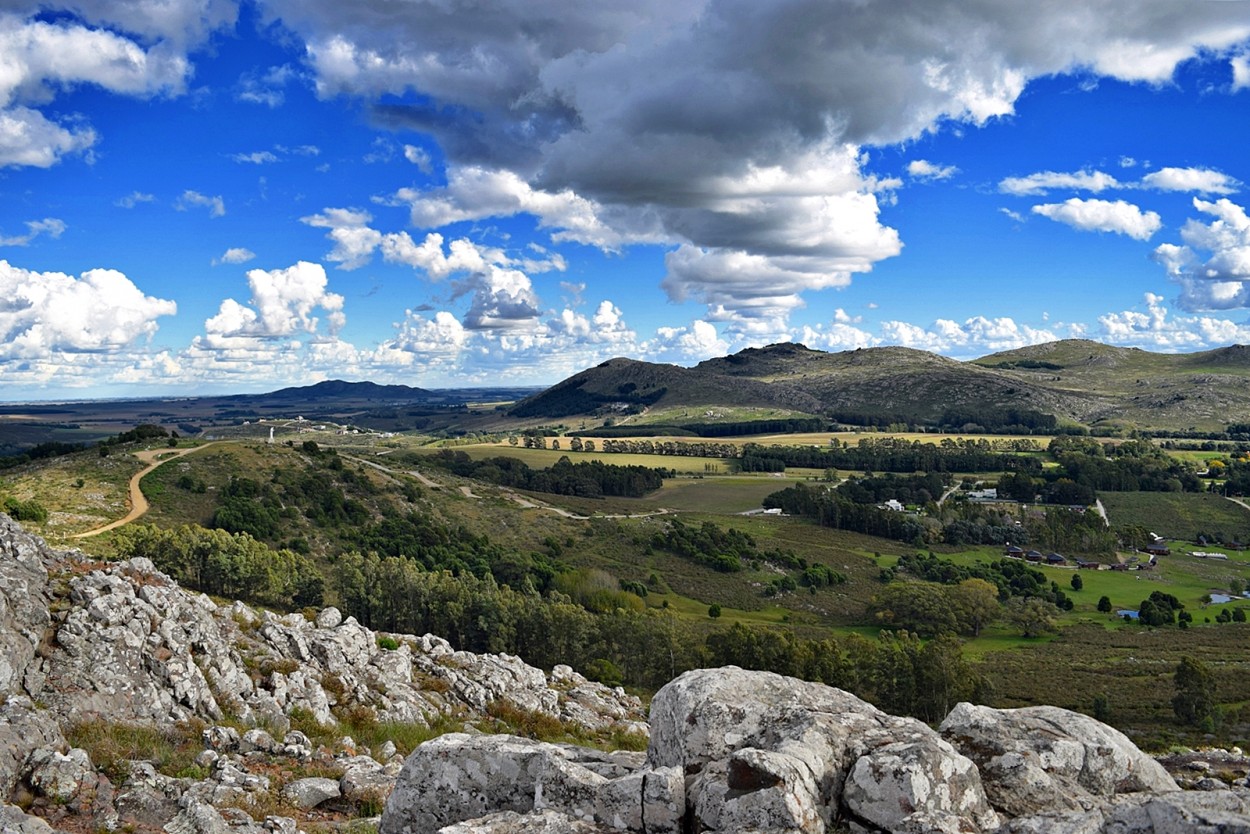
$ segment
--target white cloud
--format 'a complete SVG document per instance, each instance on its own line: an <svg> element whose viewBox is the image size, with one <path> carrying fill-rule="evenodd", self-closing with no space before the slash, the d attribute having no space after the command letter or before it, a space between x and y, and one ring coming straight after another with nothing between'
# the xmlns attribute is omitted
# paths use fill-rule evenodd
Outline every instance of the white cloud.
<svg viewBox="0 0 1250 834"><path fill-rule="evenodd" d="M1193 198L1194 209L1215 218L1209 224L1191 218L1181 230L1182 245L1166 243L1156 247L1152 256L1183 289L1177 303L1186 311L1228 309L1250 307L1250 219L1242 207L1225 198L1212 202Z"/></svg>
<svg viewBox="0 0 1250 834"><path fill-rule="evenodd" d="M679 327L658 327L654 338L643 343L641 347L642 353L653 361L675 361L681 363L690 364L710 358L726 355L730 350L730 343L721 337L713 323L702 320L694 320L689 326Z"/></svg>
<svg viewBox="0 0 1250 834"><path fill-rule="evenodd" d="M601 207L569 190L551 193L535 189L514 172L467 166L449 170L447 186L423 190L407 188L397 192L389 203L410 205L412 224L418 228L439 228L454 223L493 217L507 217L525 213L538 217L540 227L558 229L552 237L558 241L572 241L614 250L628 243L661 241L654 226L630 230L607 222L600 215Z"/></svg>
<svg viewBox="0 0 1250 834"><path fill-rule="evenodd" d="M61 91L88 83L117 94L141 97L180 94L192 69L184 50L212 29L233 22L233 8L229 3L143 2L113 4L80 0L68 7L53 5L43 9L29 8L30 16L0 11L0 166L49 167L68 155L89 150L98 140L94 129L69 116L55 122L38 108L49 106ZM138 35L136 39L102 28L99 24L121 25L124 30ZM31 18L37 10L60 18L56 23Z"/></svg>
<svg viewBox="0 0 1250 834"><path fill-rule="evenodd" d="M149 193L135 191L130 194L115 201L114 205L124 208L131 209L142 203L150 203L155 201L155 196Z"/></svg>
<svg viewBox="0 0 1250 834"><path fill-rule="evenodd" d="M1137 206L1123 201L1087 200L1072 198L1062 203L1036 205L1032 207L1032 212L1083 231L1111 232L1128 236L1138 240L1148 240L1161 226L1161 217L1154 211L1143 211Z"/></svg>
<svg viewBox="0 0 1250 834"><path fill-rule="evenodd" d="M241 264L254 259L257 254L246 248L238 247L227 249L220 258L213 259L213 265L226 264Z"/></svg>
<svg viewBox="0 0 1250 834"><path fill-rule="evenodd" d="M369 227L372 217L368 212L345 208L326 208L321 213L301 218L301 222L314 227L330 229L326 236L334 242L334 249L325 256L326 260L339 264L340 269L353 270L366 265L382 242L381 233Z"/></svg>
<svg viewBox="0 0 1250 834"><path fill-rule="evenodd" d="M951 164L945 166L933 163L927 160L919 159L908 162L907 172L914 179L925 181L940 181L949 179L957 173L959 169Z"/></svg>
<svg viewBox="0 0 1250 834"><path fill-rule="evenodd" d="M279 158L273 153L269 151L259 151L248 153L238 153L231 156L232 160L238 163L256 164L258 165L274 163L279 161Z"/></svg>
<svg viewBox="0 0 1250 834"><path fill-rule="evenodd" d="M1144 296L1146 311L1130 310L1105 314L1099 317L1100 338L1114 344L1144 345L1155 350L1192 350L1206 346L1207 336L1217 334L1222 326L1217 320L1169 317L1169 311L1163 304L1162 296L1147 292ZM1231 325L1230 321L1222 325Z"/></svg>
<svg viewBox="0 0 1250 834"><path fill-rule="evenodd" d="M1003 179L999 184L999 191L1017 196L1032 196L1044 194L1050 191L1062 189L1090 191L1096 193L1110 189L1117 189L1124 186L1114 177L1101 171L1084 171L1067 173L1048 171L1031 174L1023 177L1011 177Z"/></svg>
<svg viewBox="0 0 1250 834"><path fill-rule="evenodd" d="M28 230L27 234L7 237L0 236L0 246L27 246L40 236L45 235L52 238L59 238L67 228L65 223L61 220L56 218L46 218L42 220L28 221L25 224Z"/></svg>
<svg viewBox="0 0 1250 834"><path fill-rule="evenodd" d="M1165 167L1144 176L1141 183L1145 187L1165 191L1197 192L1203 194L1232 194L1239 190L1241 183L1224 173L1204 168L1185 168Z"/></svg>
<svg viewBox="0 0 1250 834"><path fill-rule="evenodd" d="M240 76L236 97L240 101L262 105L274 109L285 103L285 86L299 77L297 71L289 65L272 66L262 74L251 73Z"/></svg>
<svg viewBox="0 0 1250 834"><path fill-rule="evenodd" d="M404 156L406 160L414 165L424 173L430 174L432 170L432 161L428 152L424 148L408 144L403 145Z"/></svg>
<svg viewBox="0 0 1250 834"><path fill-rule="evenodd" d="M179 211L185 211L193 207L202 207L208 209L210 217L222 217L226 212L223 198L219 195L211 197L192 190L185 190L175 204L175 209Z"/></svg>
<svg viewBox="0 0 1250 834"><path fill-rule="evenodd" d="M342 296L327 291L328 280L323 266L302 261L285 269L267 270L255 269L246 273L252 294L249 306L228 298L222 302L217 313L205 322L205 337L196 341L200 347L215 350L271 350L262 343L301 335L320 336L320 319L312 314L319 308L326 315L329 336L333 337L345 322Z"/></svg>
<svg viewBox="0 0 1250 834"><path fill-rule="evenodd" d="M1232 88L1234 92L1250 87L1250 55L1244 54L1232 57L1231 64L1233 73Z"/></svg>
<svg viewBox="0 0 1250 834"><path fill-rule="evenodd" d="M1058 338L1053 330L1036 328L1018 323L1010 317L989 318L982 316L973 316L961 323L947 319L937 319L930 328L895 320L882 322L880 329L886 343L947 354L973 356L1053 341Z"/></svg>
<svg viewBox="0 0 1250 834"><path fill-rule="evenodd" d="M77 278L63 273L28 271L0 259L0 343L0 360L24 359L60 361L68 353L116 352L156 333L158 317L176 314L175 302L144 295L123 273L106 269L88 270Z"/></svg>

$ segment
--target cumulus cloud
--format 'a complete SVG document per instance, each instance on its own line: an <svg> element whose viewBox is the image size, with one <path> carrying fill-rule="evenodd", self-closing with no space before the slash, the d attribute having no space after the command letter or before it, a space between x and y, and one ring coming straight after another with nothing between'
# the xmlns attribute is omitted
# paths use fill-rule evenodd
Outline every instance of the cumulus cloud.
<svg viewBox="0 0 1250 834"><path fill-rule="evenodd" d="M939 318L928 328L902 321L892 320L883 322L880 327L885 343L942 353L964 356L978 355L1053 341L1058 337L1053 330L1036 328L1020 323L1009 317L990 318L982 316L973 316L962 322Z"/></svg>
<svg viewBox="0 0 1250 834"><path fill-rule="evenodd" d="M216 258L212 262L214 266L221 264L241 264L254 259L257 255L247 248L238 247L227 249L220 258Z"/></svg>
<svg viewBox="0 0 1250 834"><path fill-rule="evenodd" d="M550 0L472 10L427 0L401 5L364 0L367 11L324 0L271 0L271 12L304 39L318 94L361 96L380 123L433 136L449 169L447 189L396 195L413 206L415 224L425 229L471 217L531 212L556 234L610 249L645 238L679 247L664 283L674 297L707 299L710 318L739 317L744 329L773 328L801 295L866 271L901 248L898 235L879 220L876 196L886 184L866 175L862 147L910 140L949 122L980 124L1010 112L1029 79L1067 72L1094 73L1127 81L1166 82L1178 63L1205 50L1225 50L1250 35L1244 15L1227 3L1181 7L1123 2L1093 7L1071 0L1041 4L972 4L946 0L898 8L878 4L644 0L625 7L577 6ZM786 283L761 316L758 279L786 275ZM698 266L703 262L741 267L729 274ZM1083 185L1097 187L1103 178L1090 173Z"/></svg>
<svg viewBox="0 0 1250 834"><path fill-rule="evenodd" d="M28 230L26 234L6 237L0 235L0 246L27 246L40 236L45 235L52 238L59 238L67 228L66 224L61 220L56 218L46 218L38 221L27 221L25 224Z"/></svg>
<svg viewBox="0 0 1250 834"><path fill-rule="evenodd" d="M382 234L368 225L373 220L369 212L347 208L328 208L319 213L301 218L301 222L314 227L329 229L327 235L334 243L334 249L325 256L326 260L339 264L339 269L354 270L368 263L382 241Z"/></svg>
<svg viewBox="0 0 1250 834"><path fill-rule="evenodd" d="M730 350L730 343L721 337L713 323L702 320L694 320L689 326L675 327L664 326L657 328L655 337L643 343L642 348L643 354L653 361L673 361L684 364L690 364L710 358L726 355Z"/></svg>
<svg viewBox="0 0 1250 834"><path fill-rule="evenodd" d="M1202 168L1187 168L1165 167L1144 176L1141 183L1145 187L1165 191L1195 192L1202 194L1216 194L1223 195L1235 193L1240 189L1241 183L1228 175L1214 170Z"/></svg>
<svg viewBox="0 0 1250 834"><path fill-rule="evenodd" d="M503 170L490 170L476 166L464 166L449 171L447 185L424 190L409 188L399 190L387 202L393 205L409 205L412 224L419 228L437 228L454 223L494 217L508 217L523 213L535 216L542 228L556 229L552 238L557 241L573 241L608 249L617 249L628 243L661 242L666 239L654 223L644 223L635 228L628 222L614 223L602 216L603 207L566 189L556 194L536 189L514 172Z"/></svg>
<svg viewBox="0 0 1250 834"><path fill-rule="evenodd" d="M1224 198L1211 203L1194 197L1193 205L1196 210L1214 218L1209 224L1192 218L1181 229L1182 244L1164 243L1154 249L1153 258L1182 289L1177 303L1186 311L1231 309L1250 307L1250 220L1244 208Z"/></svg>
<svg viewBox="0 0 1250 834"><path fill-rule="evenodd" d="M217 313L205 322L206 335L202 343L205 347L244 349L263 341L287 338L303 334L319 335L320 318L312 314L318 309L325 313L330 337L345 324L342 296L327 291L328 281L324 268L318 264L301 261L286 269L266 270L256 269L248 271L247 278L252 295L249 304L245 305L228 298L222 302Z"/></svg>
<svg viewBox="0 0 1250 834"><path fill-rule="evenodd" d="M1210 317L1171 317L1162 296L1147 292L1144 296L1145 310L1130 310L1108 313L1099 317L1100 338L1113 344L1130 345L1143 345L1151 349L1169 351L1197 349L1236 340L1250 333L1250 328Z"/></svg>
<svg viewBox="0 0 1250 834"><path fill-rule="evenodd" d="M116 270L100 269L88 270L78 277L62 273L28 271L0 259L0 343L0 360L25 359L46 359L56 355L117 351L156 334L158 317L176 314L176 303L146 295L128 278Z"/></svg>
<svg viewBox="0 0 1250 834"><path fill-rule="evenodd" d="M235 9L231 2L136 0L114 4L99 0L77 0L66 4L10 4L0 17L0 166L50 167L65 156L89 150L98 140L94 129L71 118L52 119L42 110L63 90L89 83L117 94L141 97L180 94L191 71L186 49L200 42L210 31L233 22ZM44 13L57 22L34 17Z"/></svg>
<svg viewBox="0 0 1250 834"><path fill-rule="evenodd" d="M1109 189L1116 189L1124 186L1114 177L1101 171L1059 172L1046 171L1035 173L1022 177L1011 177L1003 179L999 184L1000 192L1018 196L1032 196L1041 195L1054 190L1082 190L1096 193Z"/></svg>
<svg viewBox="0 0 1250 834"><path fill-rule="evenodd" d="M938 181L950 179L958 172L958 168L952 165L942 165L921 159L908 162L907 173L914 179L925 181Z"/></svg>
<svg viewBox="0 0 1250 834"><path fill-rule="evenodd" d="M1093 199L1087 200L1072 198L1062 203L1034 205L1032 212L1083 231L1111 232L1128 236L1138 240L1148 240L1161 226L1161 219L1157 212L1143 211L1137 206L1121 200L1111 201Z"/></svg>
<svg viewBox="0 0 1250 834"><path fill-rule="evenodd" d="M192 190L186 190L175 203L175 209L179 211L186 211L193 207L202 207L208 210L210 217L220 217L225 215L226 211L223 198L219 195L215 196L208 196Z"/></svg>

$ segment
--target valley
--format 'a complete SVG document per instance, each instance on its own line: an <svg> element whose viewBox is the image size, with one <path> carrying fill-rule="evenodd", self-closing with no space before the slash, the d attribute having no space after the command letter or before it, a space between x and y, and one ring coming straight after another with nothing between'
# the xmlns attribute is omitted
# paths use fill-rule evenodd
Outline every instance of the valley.
<svg viewBox="0 0 1250 834"><path fill-rule="evenodd" d="M928 718L942 712L931 691L1008 707L1048 702L1084 712L1110 709L1110 721L1149 749L1206 736L1236 744L1250 736L1250 693L1244 689L1248 600L1238 596L1250 583L1250 509L1221 493L1239 487L1250 466L1233 414L1222 432L1108 431L1055 422L1052 434L1016 423L1010 432L957 431L903 424L852 426L808 413L728 402L664 406L664 395L638 408L595 402L587 413L543 419L531 413L536 398L507 400L506 392L475 392L491 408L457 407L427 432L367 426L360 416L398 407L383 401L339 403L324 389L295 396L298 409L219 421L190 436L171 426L115 435L105 444L18 460L0 473L0 499L28 514L21 522L52 543L106 556L145 555L188 587L285 610L332 603L373 629L442 635L460 649L513 652L540 668L563 662L604 683L626 685L644 696L684 669L727 663L805 677L850 689L887 708ZM1171 674L1183 657L1199 657L1211 670L1219 716L1199 726L1176 721L1172 708ZM788 347L717 364L718 374L752 373L760 378L817 377L831 361ZM615 389L649 386L634 363ZM147 512L120 525L139 505L127 488L138 482ZM1050 362L1030 357L996 358L993 365ZM1157 623L1141 621L1162 604ZM1021 558L1003 559L1014 542Z"/></svg>

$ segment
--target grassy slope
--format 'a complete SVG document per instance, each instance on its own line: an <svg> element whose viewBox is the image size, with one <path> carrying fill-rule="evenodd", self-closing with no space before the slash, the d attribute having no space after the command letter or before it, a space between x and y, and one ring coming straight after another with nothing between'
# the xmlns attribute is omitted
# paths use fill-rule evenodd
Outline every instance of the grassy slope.
<svg viewBox="0 0 1250 834"><path fill-rule="evenodd" d="M526 509L494 487L458 480L433 467L423 470L441 485L437 489L423 488L419 508L519 549L546 551L554 541L563 560L572 566L603 569L621 578L657 582L647 604L667 604L700 631L734 622L790 627L808 636L825 635L830 627L842 632L876 633L864 623L867 603L878 588L877 572L909 548L893 542L818 528L800 520L732 515L790 480L765 476L688 478L670 482L659 492L642 500L578 501L540 494L529 497L579 514L634 515L664 506L682 510L682 520L696 525L705 520L750 531L763 549L784 548L849 575L846 585L766 599L759 591L776 575L770 568L724 575L646 545L664 518L614 518L570 519L543 508ZM1105 691L1114 696L1116 724L1139 733L1157 733L1169 722L1170 672L1184 651L1212 660L1225 703L1240 703L1246 696L1236 688L1244 662L1227 647L1247 635L1245 627L1202 625L1215 611L1200 608L1202 594L1227 587L1230 578L1250 579L1250 559L1222 563L1174 555L1152 574L1081 571L1085 590L1068 592L1078 605L1061 619L1069 628L1049 640L1023 640L999 624L967 647L994 679L1003 705L1048 702L1086 710L1094 692ZM208 519L214 491L234 473L262 479L275 468L304 465L298 449L254 443L227 444L182 459L154 473L146 486L155 506L146 520L164 525ZM137 466L128 455L101 460L94 453L10 474L6 480L9 491L67 507L71 516L84 506L86 491L71 486L77 474L117 491ZM1133 608L1155 588L1177 595L1195 615L1197 626L1187 631L1144 629L1095 612L1098 597L1106 594L1116 607ZM1138 510L1160 520L1168 507L1179 514L1196 495L1125 496L1126 502L1156 502ZM393 474L362 468L381 491L405 477L402 466ZM950 556L958 561L998 558L997 548L981 548ZM183 474L205 481L205 493L189 493L174 486ZM1075 571L1045 568L1045 572L1067 590ZM709 620L706 607L714 601L724 607L720 621ZM373 450L363 450L381 466L393 463ZM649 458L643 463L670 465L683 459ZM1127 517L1108 495L1115 522ZM308 526L291 532L315 537L316 530ZM607 462L622 462L623 456L609 455Z"/></svg>

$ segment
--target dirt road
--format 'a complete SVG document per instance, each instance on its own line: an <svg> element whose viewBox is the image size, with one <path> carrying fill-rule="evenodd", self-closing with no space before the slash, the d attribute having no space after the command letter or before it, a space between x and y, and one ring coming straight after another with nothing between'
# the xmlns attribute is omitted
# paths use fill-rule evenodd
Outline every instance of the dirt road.
<svg viewBox="0 0 1250 834"><path fill-rule="evenodd" d="M128 501L131 508L125 517L98 528L73 535L71 538L84 538L98 535L125 525L139 518L149 510L149 504L142 492L140 485L142 478L158 467L172 460L213 445L219 441L214 441L201 446L178 449L165 448L141 451L134 453L137 458L148 465L130 478Z"/></svg>

